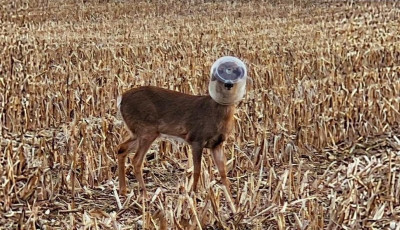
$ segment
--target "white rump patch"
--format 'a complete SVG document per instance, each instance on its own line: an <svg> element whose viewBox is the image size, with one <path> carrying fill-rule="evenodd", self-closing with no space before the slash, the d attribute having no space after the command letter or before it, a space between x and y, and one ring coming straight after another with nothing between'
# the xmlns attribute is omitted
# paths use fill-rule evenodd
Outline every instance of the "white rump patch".
<svg viewBox="0 0 400 230"><path fill-rule="evenodd" d="M122 100L122 96L118 96L117 99L117 107L119 111L120 109L121 102Z"/></svg>
<svg viewBox="0 0 400 230"><path fill-rule="evenodd" d="M117 99L117 110L116 119L119 120L120 120L119 125L123 125L121 123L123 123L126 127L126 123L122 116L120 109L122 108L120 108L121 106L122 96L118 96ZM126 130L129 130L129 133L132 134L130 130L128 129ZM122 120L122 122L120 121Z"/></svg>

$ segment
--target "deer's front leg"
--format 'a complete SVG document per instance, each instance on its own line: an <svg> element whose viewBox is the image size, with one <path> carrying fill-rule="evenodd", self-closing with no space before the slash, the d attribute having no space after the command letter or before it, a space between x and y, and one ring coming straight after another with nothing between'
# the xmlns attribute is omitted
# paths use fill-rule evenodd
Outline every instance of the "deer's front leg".
<svg viewBox="0 0 400 230"><path fill-rule="evenodd" d="M223 151L223 144L221 144L211 149L211 153L215 164L218 170L221 177L222 184L225 186L230 195L231 195L230 190L230 182L228 178L227 179L226 161L226 157Z"/></svg>
<svg viewBox="0 0 400 230"><path fill-rule="evenodd" d="M194 143L190 146L192 146L192 153L194 170L193 173L193 191L196 192L197 192L197 185L199 180L201 169L201 161L203 148L202 148L201 144L198 143Z"/></svg>

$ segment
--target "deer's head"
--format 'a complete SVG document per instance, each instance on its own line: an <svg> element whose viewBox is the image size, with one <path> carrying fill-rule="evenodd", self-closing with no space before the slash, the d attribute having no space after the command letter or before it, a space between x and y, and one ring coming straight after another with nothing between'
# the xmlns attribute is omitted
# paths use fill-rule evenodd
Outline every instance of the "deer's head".
<svg viewBox="0 0 400 230"><path fill-rule="evenodd" d="M214 101L220 104L227 105L231 105L241 101L246 91L246 86L247 70L245 64L239 59L235 57L230 56L226 56L218 59L213 65L211 69L211 80L209 84L209 92Z"/></svg>

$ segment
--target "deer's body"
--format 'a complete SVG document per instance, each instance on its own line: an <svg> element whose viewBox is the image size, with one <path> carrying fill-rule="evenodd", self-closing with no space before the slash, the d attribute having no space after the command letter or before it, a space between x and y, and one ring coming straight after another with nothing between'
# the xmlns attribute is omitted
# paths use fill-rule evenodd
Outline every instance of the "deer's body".
<svg viewBox="0 0 400 230"><path fill-rule="evenodd" d="M229 190L229 182L226 176L226 160L223 150L223 145L234 125L234 116L235 109L234 105L222 105L217 103L209 96L194 96L156 87L147 86L132 89L124 93L119 101L119 109L125 123L131 134L128 140L121 144L118 151L119 185L121 194L126 194L125 169L125 160L128 153L135 152L133 163L135 176L145 194L146 192L142 174L143 162L145 155L153 141L161 135L173 136L184 140L191 145L193 158L194 172L193 190L196 191L201 168L201 162L202 152L204 148L210 149L215 163L220 173L222 182Z"/></svg>

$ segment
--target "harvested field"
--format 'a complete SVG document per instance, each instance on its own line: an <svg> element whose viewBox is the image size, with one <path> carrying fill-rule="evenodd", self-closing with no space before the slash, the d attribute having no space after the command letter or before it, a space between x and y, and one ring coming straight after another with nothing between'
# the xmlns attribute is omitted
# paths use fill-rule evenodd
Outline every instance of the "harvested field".
<svg viewBox="0 0 400 230"><path fill-rule="evenodd" d="M78 0L20 0L16 1L0 0L0 229L268 229L400 229L400 4L393 1L261 1L179 1ZM204 151L199 193L190 193L192 174L191 150L187 145L160 141L152 145L145 162L144 177L151 199L141 200L129 160L127 174L130 192L127 197L118 197L116 149L126 133L117 115L116 98L124 91L135 86L152 85L197 95L207 94L210 67L215 60L223 55L234 55L245 61L253 84L238 107L235 130L225 147L236 213L232 213L209 153Z"/></svg>

